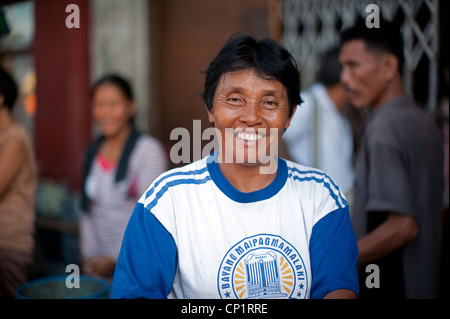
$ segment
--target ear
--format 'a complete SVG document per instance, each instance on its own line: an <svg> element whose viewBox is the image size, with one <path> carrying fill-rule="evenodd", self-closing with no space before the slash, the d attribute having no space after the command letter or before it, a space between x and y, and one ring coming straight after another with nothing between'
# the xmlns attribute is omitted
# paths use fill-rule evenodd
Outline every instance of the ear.
<svg viewBox="0 0 450 319"><path fill-rule="evenodd" d="M2 94L0 94L0 109L3 105L4 101L4 95Z"/></svg>
<svg viewBox="0 0 450 319"><path fill-rule="evenodd" d="M208 115L208 119L210 123L214 123L214 116L213 109L212 107L210 111L206 105L205 103L205 107Z"/></svg>
<svg viewBox="0 0 450 319"><path fill-rule="evenodd" d="M131 117L136 115L136 104L134 100L132 101L130 101L129 104L129 109L130 115Z"/></svg>
<svg viewBox="0 0 450 319"><path fill-rule="evenodd" d="M386 80L392 80L396 75L398 71L398 60L396 56L390 53L388 53L383 55L382 60L382 65L381 63L383 75L384 76Z"/></svg>
<svg viewBox="0 0 450 319"><path fill-rule="evenodd" d="M295 105L294 107L293 105L292 113L290 117L288 119L285 126L285 131L290 125L290 123L297 109L297 105Z"/></svg>

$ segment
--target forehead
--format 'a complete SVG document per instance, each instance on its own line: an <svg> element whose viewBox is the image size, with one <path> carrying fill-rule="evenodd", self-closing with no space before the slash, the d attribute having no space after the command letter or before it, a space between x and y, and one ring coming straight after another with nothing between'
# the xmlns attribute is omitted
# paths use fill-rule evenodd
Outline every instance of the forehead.
<svg viewBox="0 0 450 319"><path fill-rule="evenodd" d="M366 62L375 60L376 56L375 52L367 50L367 46L363 40L359 39L355 39L344 43L341 48L339 56L339 61L343 64L353 61L366 61Z"/></svg>
<svg viewBox="0 0 450 319"><path fill-rule="evenodd" d="M114 84L106 82L101 84L96 88L94 93L98 93L99 92L105 94L116 94L121 93L121 90Z"/></svg>
<svg viewBox="0 0 450 319"><path fill-rule="evenodd" d="M93 93L93 99L106 99L104 98L113 99L127 99L127 98L124 92L116 85L115 84L106 82L101 84L97 87Z"/></svg>
<svg viewBox="0 0 450 319"><path fill-rule="evenodd" d="M216 93L223 93L229 91L246 91L255 93L260 92L269 91L283 95L287 95L286 89L282 83L275 79L264 78L257 74L254 69L244 69L223 74L220 79L217 88Z"/></svg>

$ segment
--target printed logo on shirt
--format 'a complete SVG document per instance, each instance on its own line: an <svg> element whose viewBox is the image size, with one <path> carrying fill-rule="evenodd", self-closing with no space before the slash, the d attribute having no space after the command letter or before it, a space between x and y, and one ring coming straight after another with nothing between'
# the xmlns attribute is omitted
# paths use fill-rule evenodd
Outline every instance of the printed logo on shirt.
<svg viewBox="0 0 450 319"><path fill-rule="evenodd" d="M306 298L307 286L308 284L305 266L301 256L294 246L279 236L267 234L258 234L244 239L233 246L226 254L223 259L219 268L217 280L219 294L222 299L231 298L241 299L262 298L288 298L301 299Z"/></svg>

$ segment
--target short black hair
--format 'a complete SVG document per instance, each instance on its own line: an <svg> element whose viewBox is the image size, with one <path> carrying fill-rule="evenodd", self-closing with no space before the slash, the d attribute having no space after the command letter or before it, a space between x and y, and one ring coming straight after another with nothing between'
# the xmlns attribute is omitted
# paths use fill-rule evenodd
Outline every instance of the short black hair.
<svg viewBox="0 0 450 319"><path fill-rule="evenodd" d="M340 50L341 49L337 47L332 47L334 48L329 49L323 53L320 57L320 67L317 76L317 81L321 83L325 86L330 87L340 83L340 75L342 70L342 66L338 59Z"/></svg>
<svg viewBox="0 0 450 319"><path fill-rule="evenodd" d="M14 106L18 95L18 91L16 83L14 80L4 69L0 68L0 95L2 95L4 100L3 101L3 105L5 105L9 110L11 112Z"/></svg>
<svg viewBox="0 0 450 319"><path fill-rule="evenodd" d="M128 100L133 101L134 99L134 94L131 86L128 80L121 76L117 74L108 74L103 76L95 82L92 88L91 92L91 96L93 96L98 88L102 85L105 84L111 84L117 87L125 96Z"/></svg>
<svg viewBox="0 0 450 319"><path fill-rule="evenodd" d="M205 103L208 110L212 109L214 96L219 80L226 73L247 69L254 69L259 76L264 79L276 79L286 88L288 97L290 116L292 115L293 107L302 103L300 95L300 73L293 57L283 45L271 39L265 39L258 41L253 37L244 35L232 36L228 41L227 41L204 73L206 74L204 91L201 95Z"/></svg>
<svg viewBox="0 0 450 319"><path fill-rule="evenodd" d="M342 31L340 35L341 45L352 40L359 39L363 41L368 49L382 50L382 51L393 54L398 60L398 71L401 75L402 73L404 63L403 40L399 27L397 27L391 22L380 17L380 23L379 28L374 27L369 29L365 24L365 20L360 17L354 26Z"/></svg>

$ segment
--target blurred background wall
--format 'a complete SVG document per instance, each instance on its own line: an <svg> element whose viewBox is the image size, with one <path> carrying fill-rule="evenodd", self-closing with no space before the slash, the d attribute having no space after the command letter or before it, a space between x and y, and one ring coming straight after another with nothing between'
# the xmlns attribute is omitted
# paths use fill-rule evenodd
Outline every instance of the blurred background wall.
<svg viewBox="0 0 450 319"><path fill-rule="evenodd" d="M91 120L89 86L104 73L117 72L129 78L135 90L138 108L137 123L140 129L159 138L168 150L177 141L169 141L170 132L177 127L184 127L192 132L192 120L201 118L203 129L209 126L203 104L199 96L203 89L203 71L227 39L235 33L241 32L261 38L271 37L282 41L295 56L302 70L303 87L306 88L314 82L318 54L329 47L338 43L338 31L354 22L358 14L364 17L366 5L373 2L379 5L382 15L396 22L405 35L406 52L405 80L407 87L423 107L434 113L441 94L440 89L442 71L448 63L448 49L440 39L440 32L448 22L443 15L449 1L427 0L378 1L360 0L301 0L130 0L39 0L35 1L3 0L1 4L4 17L12 32L2 36L0 42L0 64L13 73L22 87L22 94L15 111L27 127L34 138L41 176L65 183L75 192L79 189L83 151L96 133ZM65 10L68 4L77 4L80 14L80 28L66 28L65 21L68 15Z"/></svg>
<svg viewBox="0 0 450 319"><path fill-rule="evenodd" d="M30 73L34 79L33 92L36 101L33 110L24 112L23 98L19 101L16 110L34 138L41 177L65 183L74 191L79 190L83 150L97 133L91 121L90 100L90 85L104 73L117 72L129 78L135 91L138 108L137 124L142 131L148 132L160 139L168 150L175 141L170 141L169 136L172 129L182 126L192 131L192 119L202 119L202 127L208 127L205 110L199 95L202 91L204 78L202 73L223 44L233 33L242 32L261 38L270 36L270 6L275 1L259 0L133 0L129 1L117 0L40 0L36 1L1 1L5 19L12 31L1 38L0 64L13 73L19 83ZM80 28L66 28L65 21L68 15L65 10L68 4L77 4L80 12Z"/></svg>

